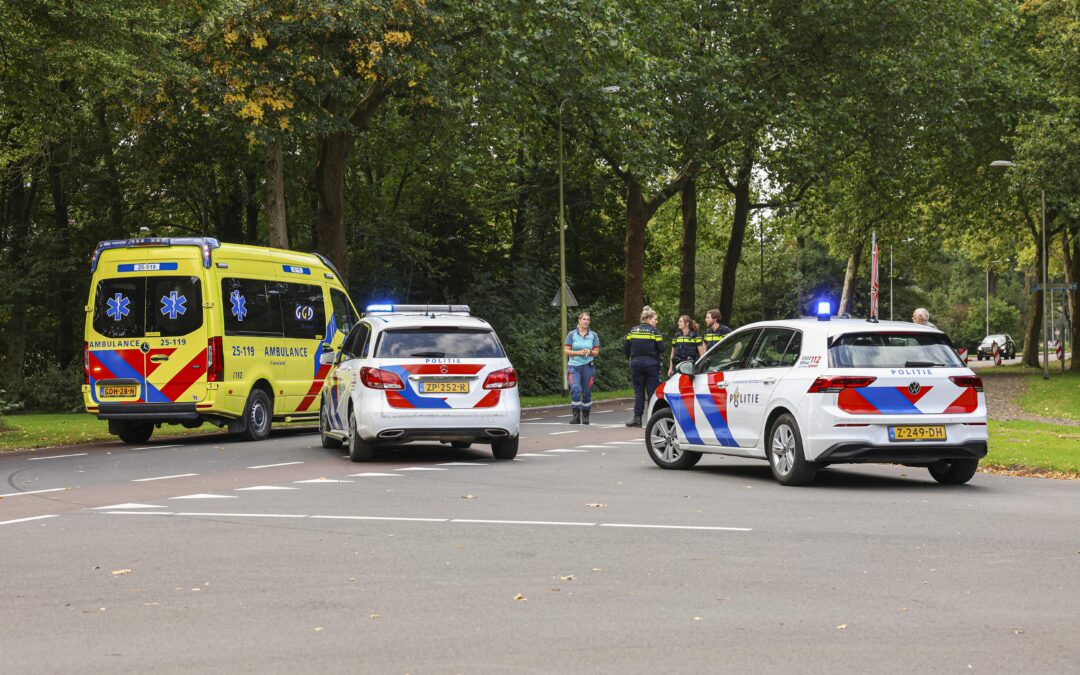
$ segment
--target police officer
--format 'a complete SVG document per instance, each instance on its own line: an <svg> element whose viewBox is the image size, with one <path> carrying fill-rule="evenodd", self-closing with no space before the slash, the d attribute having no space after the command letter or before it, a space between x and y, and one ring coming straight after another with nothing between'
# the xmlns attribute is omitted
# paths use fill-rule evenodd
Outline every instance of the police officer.
<svg viewBox="0 0 1080 675"><path fill-rule="evenodd" d="M707 350L720 341L728 334L732 332L732 328L720 323L720 311L717 309L711 309L707 311L705 318L706 329L702 335L705 349Z"/></svg>
<svg viewBox="0 0 1080 675"><path fill-rule="evenodd" d="M625 425L629 427L641 427L646 401L659 385L660 369L660 360L667 347L661 333L656 328L658 317L656 312L649 306L644 306L640 316L641 323L630 330L624 340L623 351L630 361L630 367L635 394L634 413L633 419Z"/></svg>
<svg viewBox="0 0 1080 675"><path fill-rule="evenodd" d="M705 353L704 341L698 332L698 324L686 314L678 318L678 329L672 338L672 349L669 361L668 376L672 375L675 366L684 361L695 361Z"/></svg>

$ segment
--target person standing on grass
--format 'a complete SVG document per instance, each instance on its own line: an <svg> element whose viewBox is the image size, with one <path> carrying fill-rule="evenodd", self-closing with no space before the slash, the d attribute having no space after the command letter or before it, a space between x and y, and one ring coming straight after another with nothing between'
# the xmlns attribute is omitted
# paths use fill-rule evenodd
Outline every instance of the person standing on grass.
<svg viewBox="0 0 1080 675"><path fill-rule="evenodd" d="M564 354L568 356L568 376L570 387L572 414L571 424L588 424L591 410L591 392L595 377L595 359L599 352L600 344L598 334L589 329L591 318L588 312L582 312L578 317L578 326L566 336L564 343Z"/></svg>

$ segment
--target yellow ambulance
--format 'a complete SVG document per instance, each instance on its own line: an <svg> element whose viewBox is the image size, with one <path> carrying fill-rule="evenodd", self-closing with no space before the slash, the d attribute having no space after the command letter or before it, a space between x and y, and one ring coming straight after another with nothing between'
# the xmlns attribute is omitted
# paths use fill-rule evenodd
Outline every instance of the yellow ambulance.
<svg viewBox="0 0 1080 675"><path fill-rule="evenodd" d="M320 354L336 350L358 316L333 265L321 255L226 243L208 237L186 238L143 238L100 242L93 256L91 292L86 306L83 391L86 410L109 423L109 431L129 443L145 443L157 425L172 424L194 427L209 422L251 441L267 438L273 421L317 419L324 378L331 366L320 364Z"/></svg>

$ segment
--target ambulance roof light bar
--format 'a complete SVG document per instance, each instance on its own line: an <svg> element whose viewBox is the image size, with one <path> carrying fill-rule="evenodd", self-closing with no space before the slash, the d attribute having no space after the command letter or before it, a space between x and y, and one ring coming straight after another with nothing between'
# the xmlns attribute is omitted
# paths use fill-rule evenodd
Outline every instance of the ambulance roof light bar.
<svg viewBox="0 0 1080 675"><path fill-rule="evenodd" d="M211 265L212 250L221 247L219 239L208 237L143 237L138 238L119 240L109 240L100 242L95 250L91 263L91 272L95 272L101 255L106 250L118 248L152 247L161 246L197 246L201 249L203 266L208 269Z"/></svg>
<svg viewBox="0 0 1080 675"><path fill-rule="evenodd" d="M363 314L424 314L428 315L441 314L447 314L471 316L469 305L415 305L384 303L368 304Z"/></svg>

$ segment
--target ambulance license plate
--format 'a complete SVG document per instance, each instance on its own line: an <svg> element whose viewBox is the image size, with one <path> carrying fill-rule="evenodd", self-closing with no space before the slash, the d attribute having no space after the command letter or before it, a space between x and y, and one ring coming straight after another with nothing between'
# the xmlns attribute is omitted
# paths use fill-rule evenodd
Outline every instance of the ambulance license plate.
<svg viewBox="0 0 1080 675"><path fill-rule="evenodd" d="M115 385L113 386L102 386L100 389L100 396L103 398L125 398L137 396L137 385Z"/></svg>
<svg viewBox="0 0 1080 675"><path fill-rule="evenodd" d="M420 388L421 393L436 394L465 394L469 393L469 382L420 382Z"/></svg>
<svg viewBox="0 0 1080 675"><path fill-rule="evenodd" d="M888 426L889 437L891 441L909 441L946 440L946 433L945 426L941 425L934 425L930 426Z"/></svg>

